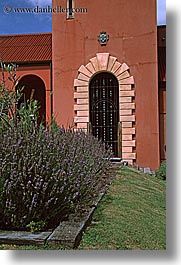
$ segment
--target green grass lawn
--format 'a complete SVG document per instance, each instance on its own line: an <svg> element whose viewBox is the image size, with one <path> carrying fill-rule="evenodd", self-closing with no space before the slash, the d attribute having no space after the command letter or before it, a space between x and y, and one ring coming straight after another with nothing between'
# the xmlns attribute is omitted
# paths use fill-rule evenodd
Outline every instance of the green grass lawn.
<svg viewBox="0 0 181 265"><path fill-rule="evenodd" d="M99 204L94 214L92 222L85 232L80 245L78 249L83 250L118 250L144 249L157 250L166 249L166 183L152 176L146 175L140 172L124 167L119 170L115 179L103 199ZM41 249L52 250L49 246L44 247L22 246L20 247L16 246L0 245L0 249L21 249L32 250ZM60 246L56 249L65 249Z"/></svg>
<svg viewBox="0 0 181 265"><path fill-rule="evenodd" d="M94 215L91 226L87 230L84 235L79 249L86 249L101 250L103 249L110 250L148 249L153 250L166 249L166 186L165 182L157 179L157 178L135 171L125 168L120 169L116 177L108 192L99 205Z"/></svg>

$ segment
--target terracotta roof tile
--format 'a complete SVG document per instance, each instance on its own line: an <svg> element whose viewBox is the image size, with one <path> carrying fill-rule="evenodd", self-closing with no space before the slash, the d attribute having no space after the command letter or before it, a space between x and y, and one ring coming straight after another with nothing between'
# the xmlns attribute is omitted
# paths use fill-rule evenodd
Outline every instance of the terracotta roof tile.
<svg viewBox="0 0 181 265"><path fill-rule="evenodd" d="M38 34L30 34L14 35L0 36L0 57L3 62L26 62L47 61L51 61L52 59L52 34L50 33L42 33Z"/></svg>

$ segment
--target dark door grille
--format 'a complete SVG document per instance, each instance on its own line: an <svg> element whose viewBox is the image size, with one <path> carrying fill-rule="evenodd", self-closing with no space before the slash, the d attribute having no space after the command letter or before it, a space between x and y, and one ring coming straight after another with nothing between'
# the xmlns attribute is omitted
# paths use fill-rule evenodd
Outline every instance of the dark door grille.
<svg viewBox="0 0 181 265"><path fill-rule="evenodd" d="M119 87L117 79L110 73L105 72L97 74L91 81L89 86L90 112L90 120L92 127L92 132L94 136L103 141L106 145L110 147L115 156L118 156L118 132L119 110Z"/></svg>

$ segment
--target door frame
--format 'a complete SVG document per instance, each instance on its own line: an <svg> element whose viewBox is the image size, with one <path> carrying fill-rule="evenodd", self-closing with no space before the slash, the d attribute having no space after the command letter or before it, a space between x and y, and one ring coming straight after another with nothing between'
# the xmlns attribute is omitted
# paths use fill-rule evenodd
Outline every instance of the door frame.
<svg viewBox="0 0 181 265"><path fill-rule="evenodd" d="M126 63L120 63L117 58L112 56L108 53L97 53L95 57L91 58L86 65L81 65L78 70L78 74L76 79L74 79L74 120L75 130L82 130L87 132L90 126L89 121L89 84L93 76L103 71L109 72L113 74L117 79L119 84L119 121L121 124L121 139L120 155L122 159L126 161L130 164L136 163L136 132L135 125L136 119L134 111L135 109L135 85L133 76L130 75L130 69Z"/></svg>

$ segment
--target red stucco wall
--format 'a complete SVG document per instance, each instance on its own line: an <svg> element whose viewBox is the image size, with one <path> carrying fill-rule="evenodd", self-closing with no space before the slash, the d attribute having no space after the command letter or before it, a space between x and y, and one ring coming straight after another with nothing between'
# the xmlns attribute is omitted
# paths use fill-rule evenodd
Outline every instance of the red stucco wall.
<svg viewBox="0 0 181 265"><path fill-rule="evenodd" d="M137 1L125 0L98 0L94 1L90 0L86 1L80 0L76 0L76 7L86 7L89 11L85 14L75 14L75 19L67 20L65 13L53 13L52 32L53 68L53 102L54 114L58 122L65 125L72 124L74 115L73 110L73 84L74 80L77 76L79 67L88 63L90 58L94 57L99 52L108 52L113 56L117 57L119 62L124 62L130 67L131 75L133 75L135 80L135 88L136 94L135 98L136 108L135 112L136 116L136 150L137 156L136 163L143 168L147 166L153 169L158 168L159 162L159 139L158 96L157 63L157 37L156 14L156 1L150 0L141 0ZM101 31L106 31L109 35L109 40L107 46L101 46L97 40L97 37ZM66 0L53 0L53 6L58 6L66 7Z"/></svg>

